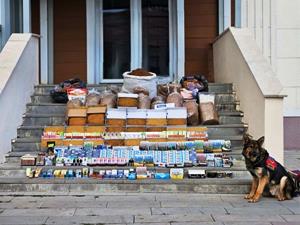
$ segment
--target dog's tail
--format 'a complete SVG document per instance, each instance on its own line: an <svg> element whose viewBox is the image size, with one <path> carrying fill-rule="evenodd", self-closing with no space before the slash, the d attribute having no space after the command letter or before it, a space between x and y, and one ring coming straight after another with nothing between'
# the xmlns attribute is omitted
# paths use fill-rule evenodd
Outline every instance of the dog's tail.
<svg viewBox="0 0 300 225"><path fill-rule="evenodd" d="M295 197L300 195L300 185L299 180L296 179L298 179L293 172L289 171L288 172L288 181L290 185L287 185L287 188L286 193L290 193L291 197ZM287 197L289 197L288 195Z"/></svg>

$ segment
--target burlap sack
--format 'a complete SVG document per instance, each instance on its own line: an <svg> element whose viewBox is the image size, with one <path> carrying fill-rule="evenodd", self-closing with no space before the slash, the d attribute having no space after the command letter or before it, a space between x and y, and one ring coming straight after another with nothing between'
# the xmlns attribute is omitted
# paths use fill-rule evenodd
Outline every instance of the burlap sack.
<svg viewBox="0 0 300 225"><path fill-rule="evenodd" d="M151 100L149 96L142 93L140 94L139 95L139 103L138 108L141 109L150 109L151 105Z"/></svg>

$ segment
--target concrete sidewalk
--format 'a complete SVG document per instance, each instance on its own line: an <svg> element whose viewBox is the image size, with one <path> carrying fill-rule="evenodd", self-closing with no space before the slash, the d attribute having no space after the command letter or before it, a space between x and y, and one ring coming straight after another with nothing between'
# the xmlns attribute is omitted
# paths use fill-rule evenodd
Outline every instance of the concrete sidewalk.
<svg viewBox="0 0 300 225"><path fill-rule="evenodd" d="M114 224L175 225L244 225L300 225L300 196L288 201L280 202L273 198L262 198L260 202L256 203L249 203L243 199L244 195L231 195L227 194L221 195L178 193L171 194L163 193L122 193L118 194L92 193L88 195L77 196L65 195L61 192L51 193L41 196L36 193L25 192L23 193L0 193L0 224L9 224L13 225L26 224L58 224L62 225L79 224L91 225L110 224ZM285 165L291 169L300 169L300 151L285 151Z"/></svg>

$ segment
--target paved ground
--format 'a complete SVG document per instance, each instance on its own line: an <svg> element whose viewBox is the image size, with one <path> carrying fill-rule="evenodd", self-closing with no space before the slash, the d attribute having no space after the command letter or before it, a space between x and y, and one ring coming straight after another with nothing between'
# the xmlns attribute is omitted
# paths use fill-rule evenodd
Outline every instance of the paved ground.
<svg viewBox="0 0 300 225"><path fill-rule="evenodd" d="M0 196L0 224L106 224L141 224L148 225L152 224L161 225L169 224L176 225L183 224L190 225L194 224L207 225L295 225L300 225L300 197L294 199L289 201L279 202L275 199L271 198L264 198L258 203L249 203L243 199L243 195L213 195L191 194L123 194L120 195L78 196L14 196Z"/></svg>
<svg viewBox="0 0 300 225"><path fill-rule="evenodd" d="M14 225L23 224L79 224L88 225L113 224L176 225L184 224L187 225L220 225L300 225L300 196L289 201L280 202L273 198L262 198L260 202L256 203L249 203L243 199L243 195L216 195L194 194L164 194L160 193L154 194L128 194L130 193L108 195L97 193L93 195L79 196L65 196L57 194L58 195L39 196L34 193L11 193L8 195L0 192L0 224L9 224ZM288 151L285 158L287 167L294 169L300 168L300 151Z"/></svg>

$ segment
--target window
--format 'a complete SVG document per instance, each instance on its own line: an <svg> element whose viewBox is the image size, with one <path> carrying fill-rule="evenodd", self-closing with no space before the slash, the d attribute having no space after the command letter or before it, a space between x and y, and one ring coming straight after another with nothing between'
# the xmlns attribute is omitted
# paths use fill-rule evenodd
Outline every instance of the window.
<svg viewBox="0 0 300 225"><path fill-rule="evenodd" d="M95 0L96 13L95 18L95 44L95 67L96 81L107 82L121 82L123 72L142 67L143 68L153 72L162 77L168 78L172 78L176 60L174 55L177 51L174 51L174 42L176 39L176 32L178 30L173 28L177 23L174 10L176 11L176 0Z"/></svg>

